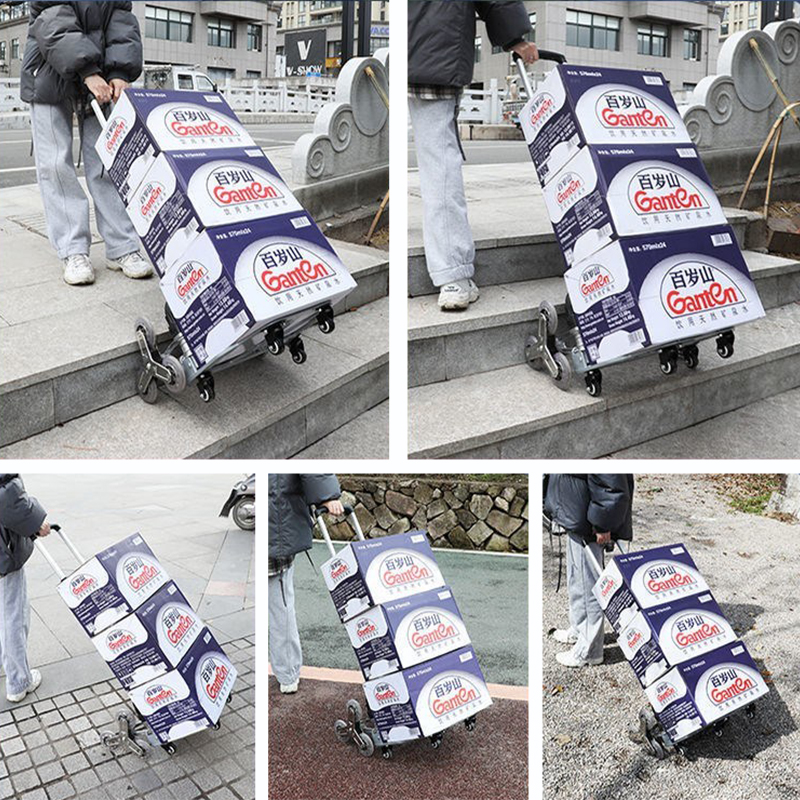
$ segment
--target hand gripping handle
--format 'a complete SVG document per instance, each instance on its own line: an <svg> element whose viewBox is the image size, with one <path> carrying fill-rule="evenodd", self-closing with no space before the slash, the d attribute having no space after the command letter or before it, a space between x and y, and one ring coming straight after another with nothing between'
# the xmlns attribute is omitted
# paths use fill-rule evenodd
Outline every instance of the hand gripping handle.
<svg viewBox="0 0 800 800"><path fill-rule="evenodd" d="M337 555L335 550L324 520L324 515L330 512L323 506L313 508L312 512L317 522L331 556ZM349 505L343 505L345 516L354 530L358 539L363 541L365 537L359 523L357 516L353 507Z"/></svg>
<svg viewBox="0 0 800 800"><path fill-rule="evenodd" d="M517 53L513 51L513 58L518 70L525 90L528 98L531 99L533 95L533 90L531 86L529 77L522 57ZM562 54L554 51L544 50L539 50L539 60L553 61L557 63L566 63L566 57Z"/></svg>
<svg viewBox="0 0 800 800"><path fill-rule="evenodd" d="M37 535L34 539L35 546L43 556L60 580L63 580L66 576L62 569L50 554L43 541ZM51 530L56 532L78 562L78 564L83 564L86 560L81 554L66 534L58 524L51 524Z"/></svg>

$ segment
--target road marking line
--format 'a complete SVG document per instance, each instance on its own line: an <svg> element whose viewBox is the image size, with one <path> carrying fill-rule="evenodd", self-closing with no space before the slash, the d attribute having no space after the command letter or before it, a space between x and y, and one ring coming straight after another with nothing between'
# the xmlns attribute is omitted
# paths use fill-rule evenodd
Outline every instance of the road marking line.
<svg viewBox="0 0 800 800"><path fill-rule="evenodd" d="M34 172L36 168L34 164L33 166L24 167L8 168L4 168L0 169L0 173L18 172L23 171L34 170Z"/></svg>
<svg viewBox="0 0 800 800"><path fill-rule="evenodd" d="M300 677L305 679L352 684L364 684L364 679L361 671L304 666L300 669ZM498 699L507 699L527 702L529 698L528 686L507 685L488 683L487 687L492 697ZM268 675L273 675L271 665L268 663Z"/></svg>

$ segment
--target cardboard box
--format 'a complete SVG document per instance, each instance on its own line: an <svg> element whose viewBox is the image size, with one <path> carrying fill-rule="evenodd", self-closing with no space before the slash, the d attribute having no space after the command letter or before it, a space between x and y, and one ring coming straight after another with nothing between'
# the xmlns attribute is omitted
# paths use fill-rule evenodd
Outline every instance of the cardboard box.
<svg viewBox="0 0 800 800"><path fill-rule="evenodd" d="M618 639L621 648L642 686L646 688L672 667L696 658L704 653L735 641L737 636L709 591L639 611L620 633Z"/></svg>
<svg viewBox="0 0 800 800"><path fill-rule="evenodd" d="M182 255L160 280L161 290L199 369L209 367L223 356L230 358L233 345L281 321L304 315L313 318L320 307L335 304L355 288L356 284L326 239L307 213L297 214L208 229L196 237Z"/></svg>
<svg viewBox="0 0 800 800"><path fill-rule="evenodd" d="M137 533L100 552L59 583L58 591L78 621L90 636L94 636L136 610L160 588L170 580L166 571L141 536Z"/></svg>
<svg viewBox="0 0 800 800"><path fill-rule="evenodd" d="M684 545L677 543L634 552L615 555L602 572L593 588L593 592L602 610L615 631L620 632L636 615L641 609L648 609L694 595L711 591Z"/></svg>
<svg viewBox="0 0 800 800"><path fill-rule="evenodd" d="M616 241L570 268L564 275L589 364L600 366L652 346L663 346L687 340L696 341L764 316L765 312L731 228L727 225L653 236L639 236Z"/></svg>
<svg viewBox="0 0 800 800"><path fill-rule="evenodd" d="M172 670L165 675L131 690L130 695L133 704L161 743L178 740L217 723L236 679L237 672L207 628L189 650L179 668Z"/></svg>
<svg viewBox="0 0 800 800"><path fill-rule="evenodd" d="M364 683L364 692L382 740L388 744L436 734L472 716L491 705L492 701L474 651L470 646L435 658L415 667L378 678Z"/></svg>
<svg viewBox="0 0 800 800"><path fill-rule="evenodd" d="M349 543L340 549L337 554L322 564L321 571L341 621L346 621L371 607L444 586L444 581L424 531L409 532Z"/></svg>
<svg viewBox="0 0 800 800"><path fill-rule="evenodd" d="M636 145L628 147L584 147L548 183L543 192L550 219L568 266L586 258L620 237L657 234L727 224L727 220L697 151L693 146Z"/></svg>
<svg viewBox="0 0 800 800"><path fill-rule="evenodd" d="M166 152L256 147L255 143L220 94L185 91L135 89L131 88L124 91L98 137L95 148L110 178L117 188L122 199L127 204L160 152Z"/></svg>
<svg viewBox="0 0 800 800"><path fill-rule="evenodd" d="M138 615L144 626L157 643L159 648L172 667L177 667L205 628L204 624L174 582L170 582L159 590L147 603L140 608Z"/></svg>
<svg viewBox="0 0 800 800"><path fill-rule="evenodd" d="M181 257L193 240L204 228L228 225L302 212L303 208L280 177L261 149L256 147L248 149L225 149L162 153L155 159L138 188L130 197L126 210L160 276Z"/></svg>
<svg viewBox="0 0 800 800"><path fill-rule="evenodd" d="M658 719L674 742L679 742L703 727L747 706L759 697L766 695L769 689L743 643L736 641L672 669L645 690Z"/></svg>
<svg viewBox="0 0 800 800"><path fill-rule="evenodd" d="M400 600L371 608L345 623L345 627L365 678L369 680L402 668L409 668L430 659L470 644L470 639L450 588L444 587L423 592Z"/></svg>
<svg viewBox="0 0 800 800"><path fill-rule="evenodd" d="M612 68L558 65L551 71L518 115L540 181L543 186L586 145L679 144L691 145L691 140L669 89L661 73Z"/></svg>

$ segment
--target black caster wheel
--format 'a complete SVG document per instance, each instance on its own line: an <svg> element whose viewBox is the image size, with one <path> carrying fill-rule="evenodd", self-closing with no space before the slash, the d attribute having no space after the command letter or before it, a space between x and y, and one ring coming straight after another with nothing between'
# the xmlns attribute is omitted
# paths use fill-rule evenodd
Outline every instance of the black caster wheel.
<svg viewBox="0 0 800 800"><path fill-rule="evenodd" d="M383 746L382 749L382 757L386 760L392 759L393 754L393 750L391 746Z"/></svg>
<svg viewBox="0 0 800 800"><path fill-rule="evenodd" d="M684 362L689 369L696 369L699 363L699 348L695 345L691 345L683 348L682 354Z"/></svg>
<svg viewBox="0 0 800 800"><path fill-rule="evenodd" d="M294 363L299 364L305 363L307 356L302 339L298 337L291 342L289 346L292 359Z"/></svg>
<svg viewBox="0 0 800 800"><path fill-rule="evenodd" d="M476 717L471 717L466 719L464 723L466 730L470 732L474 731L477 721Z"/></svg>
<svg viewBox="0 0 800 800"><path fill-rule="evenodd" d="M212 730L217 731L219 731L221 727L221 723L218 721L212 725Z"/></svg>
<svg viewBox="0 0 800 800"><path fill-rule="evenodd" d="M602 392L602 376L599 370L591 370L585 375L586 391L592 397L599 397Z"/></svg>
<svg viewBox="0 0 800 800"><path fill-rule="evenodd" d="M176 747L173 743L169 743L162 746L162 748L167 754L171 756L176 753Z"/></svg>
<svg viewBox="0 0 800 800"><path fill-rule="evenodd" d="M669 348L659 351L659 362L661 371L665 375L669 375L675 373L677 369L678 359L677 349L672 348Z"/></svg>
<svg viewBox="0 0 800 800"><path fill-rule="evenodd" d="M285 349L285 344L283 336L283 329L279 326L268 328L266 335L267 349L271 354L276 356L282 354Z"/></svg>
<svg viewBox="0 0 800 800"><path fill-rule="evenodd" d="M198 390L201 398L204 403L211 403L215 398L215 385L213 376L209 375L201 375L198 381Z"/></svg>
<svg viewBox="0 0 800 800"><path fill-rule="evenodd" d="M751 704L745 708L745 713L747 718L751 720L755 718L756 714L756 710L755 706Z"/></svg>
<svg viewBox="0 0 800 800"><path fill-rule="evenodd" d="M442 733L438 733L430 737L430 746L434 749L439 749L442 743L443 737Z"/></svg>
<svg viewBox="0 0 800 800"><path fill-rule="evenodd" d="M723 359L728 359L733 355L734 351L734 347L732 342L718 340L716 347L718 356Z"/></svg>
<svg viewBox="0 0 800 800"><path fill-rule="evenodd" d="M231 704L233 700L233 692L230 692L226 699L226 704Z"/></svg>
<svg viewBox="0 0 800 800"><path fill-rule="evenodd" d="M146 390L143 392L139 390L140 397L148 404L155 404L158 399L158 387L155 380L151 380L147 386Z"/></svg>
<svg viewBox="0 0 800 800"><path fill-rule="evenodd" d="M327 305L326 307L322 308L317 315L317 325L319 330L324 334L329 334L333 332L335 328L335 324L333 310Z"/></svg>
<svg viewBox="0 0 800 800"><path fill-rule="evenodd" d="M722 719L713 725L713 732L715 737L720 738L724 736L727 723L727 719Z"/></svg>

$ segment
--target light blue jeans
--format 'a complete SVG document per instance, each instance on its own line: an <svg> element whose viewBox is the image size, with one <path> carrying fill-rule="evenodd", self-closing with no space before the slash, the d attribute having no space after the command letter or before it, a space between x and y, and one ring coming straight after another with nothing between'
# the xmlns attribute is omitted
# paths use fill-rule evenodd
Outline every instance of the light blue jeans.
<svg viewBox="0 0 800 800"><path fill-rule="evenodd" d="M463 157L456 125L457 99L428 100L410 97L408 102L418 163L423 211L423 240L427 267L432 283L437 287L458 280L473 278L475 248L468 217L462 171Z"/></svg>
<svg viewBox="0 0 800 800"><path fill-rule="evenodd" d="M567 571L569 602L569 618L571 630L577 637L577 641L572 650L573 655L580 660L600 658L603 654L604 636L604 615L592 591L598 576L585 552L581 536L569 533L567 548ZM593 552L599 564L603 564L604 552L602 546L594 542L586 546Z"/></svg>
<svg viewBox="0 0 800 800"><path fill-rule="evenodd" d="M268 577L268 598L269 618L268 639L269 657L273 672L280 685L289 685L298 680L302 663L302 652L295 611L294 572L294 563L282 576Z"/></svg>
<svg viewBox="0 0 800 800"><path fill-rule="evenodd" d="M30 624L30 607L28 601L25 572L23 568L0 578L0 659L6 675L6 695L20 694L28 689L32 682L32 678L27 657L27 643Z"/></svg>
<svg viewBox="0 0 800 800"><path fill-rule="evenodd" d="M35 160L49 239L59 258L63 259L71 255L89 254L91 239L89 214L90 206L79 180L73 157L73 110L70 101L59 105L31 104L31 115ZM101 131L99 123L93 115L84 119L82 154L87 184L94 203L97 226L105 244L106 256L112 260L139 250L139 239L113 183L103 171L103 165L93 146Z"/></svg>

